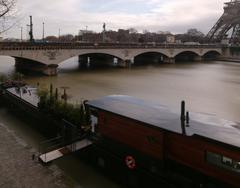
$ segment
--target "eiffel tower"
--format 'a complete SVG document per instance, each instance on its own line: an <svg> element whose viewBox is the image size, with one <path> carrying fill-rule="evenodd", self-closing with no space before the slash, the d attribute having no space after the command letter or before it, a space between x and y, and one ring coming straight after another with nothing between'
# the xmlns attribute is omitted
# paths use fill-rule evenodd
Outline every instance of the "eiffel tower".
<svg viewBox="0 0 240 188"><path fill-rule="evenodd" d="M231 31L230 41L229 41L231 44L238 43L240 42L240 0L232 0L229 2L223 4L225 4L224 8L224 12L223 14L217 22L209 32L206 37L209 41L215 42L219 42L223 39L227 37L228 37L228 33Z"/></svg>

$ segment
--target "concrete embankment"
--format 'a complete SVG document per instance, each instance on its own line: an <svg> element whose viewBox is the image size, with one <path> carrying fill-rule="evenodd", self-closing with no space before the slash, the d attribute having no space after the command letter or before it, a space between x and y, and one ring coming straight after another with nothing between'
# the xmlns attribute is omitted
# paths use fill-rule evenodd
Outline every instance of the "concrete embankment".
<svg viewBox="0 0 240 188"><path fill-rule="evenodd" d="M73 187L72 181L69 177L65 176L63 172L55 165L43 166L36 159L32 161L32 156L36 151L25 143L25 142L15 135L15 133L6 126L0 122L0 175L0 187L5 188L18 188L23 187L30 188L64 188Z"/></svg>
<svg viewBox="0 0 240 188"><path fill-rule="evenodd" d="M221 61L234 62L240 63L240 58L236 58L226 57L222 57L217 60Z"/></svg>

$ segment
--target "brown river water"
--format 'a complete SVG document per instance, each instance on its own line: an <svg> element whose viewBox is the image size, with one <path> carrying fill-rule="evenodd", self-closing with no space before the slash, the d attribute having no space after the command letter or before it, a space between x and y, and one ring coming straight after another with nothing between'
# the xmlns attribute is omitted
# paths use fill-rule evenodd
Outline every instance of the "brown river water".
<svg viewBox="0 0 240 188"><path fill-rule="evenodd" d="M71 103L78 103L85 98L89 100L112 94L130 95L139 98L163 104L175 110L180 110L180 104L181 100L185 100L187 110L195 112L209 114L221 118L240 122L240 63L214 61L197 63L195 62L190 62L171 64L137 66L130 69L104 67L104 68L81 70L78 67L77 59L74 58L60 64L58 76L53 77L41 76L26 76L25 79L30 84L35 85L39 82L43 86L47 86L51 83L56 87L66 86L70 88L67 91L70 97ZM66 174L73 178L77 187L96 188L109 188L121 187L89 166L82 162L75 155L70 155L55 162ZM36 148L43 138L39 133L28 126L28 125L7 112L6 109L0 109L0 121L14 130L19 137L23 138L26 142ZM0 57L0 73L10 73L15 71L14 64L14 59L6 57Z"/></svg>

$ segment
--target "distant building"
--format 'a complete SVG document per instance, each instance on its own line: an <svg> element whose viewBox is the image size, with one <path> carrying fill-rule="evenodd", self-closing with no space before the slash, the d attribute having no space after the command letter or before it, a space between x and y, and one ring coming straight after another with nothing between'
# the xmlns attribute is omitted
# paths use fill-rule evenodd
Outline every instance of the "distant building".
<svg viewBox="0 0 240 188"><path fill-rule="evenodd" d="M175 43L178 44L182 44L182 41L180 40L175 40Z"/></svg>
<svg viewBox="0 0 240 188"><path fill-rule="evenodd" d="M90 42L91 40L91 43L94 39L93 34L94 36L94 32L90 30L79 30L78 37L78 41L80 42L85 41L86 42Z"/></svg>
<svg viewBox="0 0 240 188"><path fill-rule="evenodd" d="M121 35L129 35L130 32L128 31L130 30L118 29L118 34Z"/></svg>
<svg viewBox="0 0 240 188"><path fill-rule="evenodd" d="M167 35L166 38L166 42L169 43L175 43L176 41L175 40L175 36L173 35Z"/></svg>
<svg viewBox="0 0 240 188"><path fill-rule="evenodd" d="M93 31L89 30L79 30L79 36L83 35L87 33L95 33Z"/></svg>

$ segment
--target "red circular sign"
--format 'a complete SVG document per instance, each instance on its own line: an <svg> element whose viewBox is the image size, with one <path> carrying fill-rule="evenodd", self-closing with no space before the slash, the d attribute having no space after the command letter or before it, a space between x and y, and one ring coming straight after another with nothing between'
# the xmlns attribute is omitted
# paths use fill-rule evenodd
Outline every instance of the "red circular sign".
<svg viewBox="0 0 240 188"><path fill-rule="evenodd" d="M134 169L136 167L136 163L134 158L131 156L126 156L125 161L126 164L129 169Z"/></svg>

